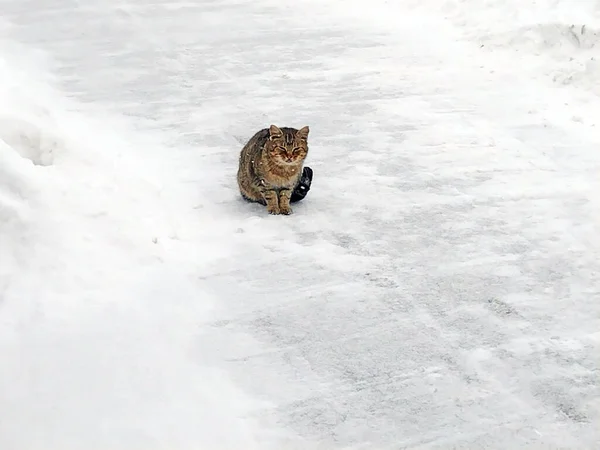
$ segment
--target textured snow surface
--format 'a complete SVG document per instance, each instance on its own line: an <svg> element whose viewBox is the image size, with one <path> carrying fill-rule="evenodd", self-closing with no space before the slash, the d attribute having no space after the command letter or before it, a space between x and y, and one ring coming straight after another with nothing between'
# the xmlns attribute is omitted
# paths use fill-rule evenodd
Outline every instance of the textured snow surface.
<svg viewBox="0 0 600 450"><path fill-rule="evenodd" d="M0 450L256 449L597 449L600 441L600 201L599 2L590 0L498 1L206 0L182 2L129 0L0 0ZM234 178L239 150L252 133L270 124L311 127L309 163L316 173L310 193L290 217L268 216L263 207L241 201Z"/></svg>

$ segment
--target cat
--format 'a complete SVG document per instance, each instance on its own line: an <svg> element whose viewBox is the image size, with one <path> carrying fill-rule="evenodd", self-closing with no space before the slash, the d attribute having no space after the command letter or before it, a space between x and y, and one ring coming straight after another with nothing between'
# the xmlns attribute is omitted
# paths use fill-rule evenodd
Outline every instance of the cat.
<svg viewBox="0 0 600 450"><path fill-rule="evenodd" d="M281 214L288 215L293 213L290 203L290 199L303 173L303 164L308 153L308 142L309 126L298 129L272 125L259 131L247 142L240 153L237 180L241 195L247 200L265 205L268 213L276 215Z"/></svg>

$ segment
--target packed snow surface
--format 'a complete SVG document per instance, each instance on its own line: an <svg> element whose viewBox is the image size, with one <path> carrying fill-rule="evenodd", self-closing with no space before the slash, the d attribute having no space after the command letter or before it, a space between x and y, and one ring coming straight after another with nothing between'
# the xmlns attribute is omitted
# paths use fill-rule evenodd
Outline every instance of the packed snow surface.
<svg viewBox="0 0 600 450"><path fill-rule="evenodd" d="M389 0L199 0L186 2L127 0L0 0L0 450L382 449L597 449L600 441L600 204L598 200L600 159L600 2L593 0ZM308 165L316 171L312 190L291 216L268 216L264 207L246 203L239 196L235 180L239 150L250 135L271 124L310 128Z"/></svg>

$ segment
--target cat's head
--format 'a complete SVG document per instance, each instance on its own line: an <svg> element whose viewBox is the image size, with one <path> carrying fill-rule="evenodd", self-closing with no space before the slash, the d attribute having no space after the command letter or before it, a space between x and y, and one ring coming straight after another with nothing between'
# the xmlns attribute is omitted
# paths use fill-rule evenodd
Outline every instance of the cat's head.
<svg viewBox="0 0 600 450"><path fill-rule="evenodd" d="M265 146L265 150L267 151L269 158L279 165L297 165L302 164L308 153L308 146L307 139L310 127L306 126L298 130L291 128L285 128L281 129L272 124L269 129L269 138Z"/></svg>

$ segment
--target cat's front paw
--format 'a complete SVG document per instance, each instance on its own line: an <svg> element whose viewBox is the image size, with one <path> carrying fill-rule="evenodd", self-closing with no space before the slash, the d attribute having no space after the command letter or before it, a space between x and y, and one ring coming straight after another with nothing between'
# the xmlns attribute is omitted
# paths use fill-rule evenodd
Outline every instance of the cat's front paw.
<svg viewBox="0 0 600 450"><path fill-rule="evenodd" d="M285 215L289 215L293 213L293 211L291 207L289 206L283 206L285 207L280 207L280 213Z"/></svg>
<svg viewBox="0 0 600 450"><path fill-rule="evenodd" d="M282 212L280 212L280 208L277 206L267 206L267 212L272 215L278 215Z"/></svg>

